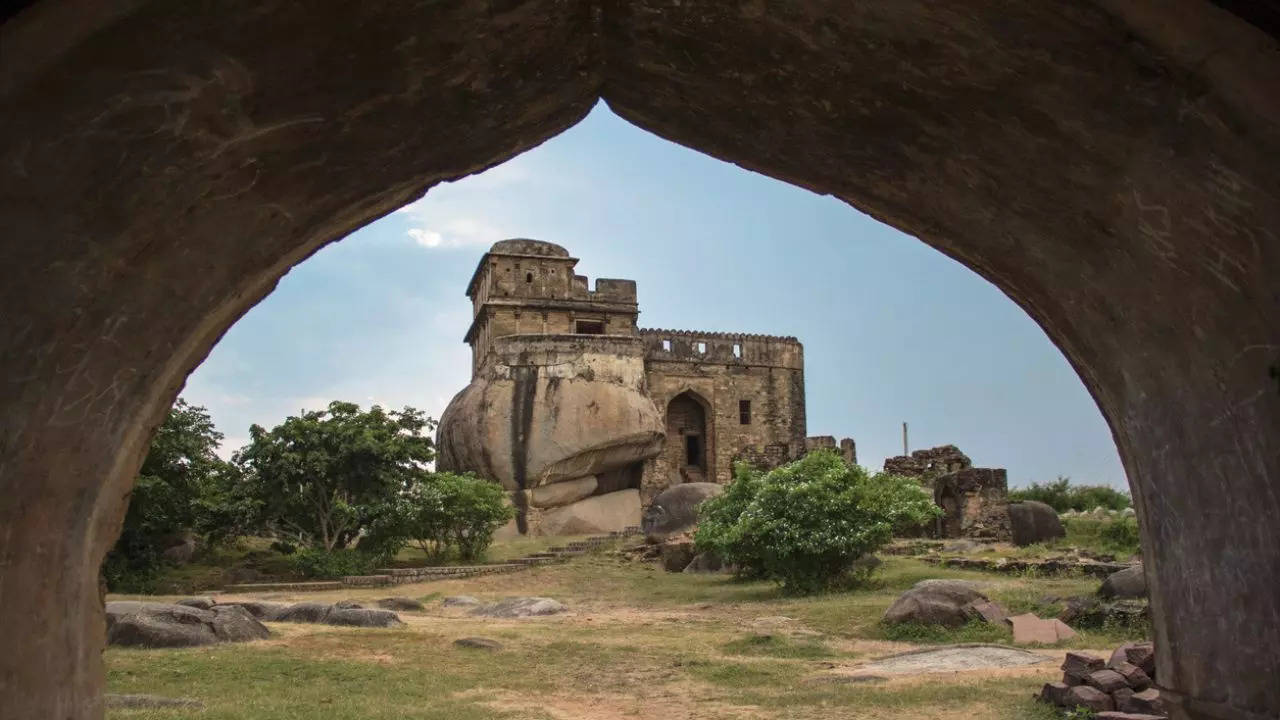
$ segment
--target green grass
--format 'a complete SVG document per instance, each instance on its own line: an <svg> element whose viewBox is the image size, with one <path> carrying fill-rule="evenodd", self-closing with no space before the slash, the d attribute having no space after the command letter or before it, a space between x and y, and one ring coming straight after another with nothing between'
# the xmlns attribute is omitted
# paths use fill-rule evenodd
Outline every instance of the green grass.
<svg viewBox="0 0 1280 720"><path fill-rule="evenodd" d="M1098 582L1089 578L1027 578L940 568L907 558L888 558L872 582L859 589L801 598L786 596L771 582L741 582L722 575L685 575L605 554L591 554L567 563L513 573L406 586L394 592L425 599L429 612L413 615L410 627L394 630L336 629L318 626L273 625L276 636L266 641L183 650L110 650L105 653L109 691L198 698L208 705L201 720L267 720L324 716L326 720L402 718L553 718L549 703L569 704L577 716L752 717L782 719L977 717L1016 720L1054 717L1029 699L1042 683L1057 675L1054 664L1001 678L972 673L939 675L920 682L897 680L876 684L843 682L831 669L887 652L884 641L908 643L899 647L965 642L1009 642L1008 629L970 624L954 630L883 625L879 619L898 594L921 579L940 577L979 580L985 592L1013 612L1054 610L1044 597L1092 592ZM553 596L573 608L575 616L517 621L493 621L439 608L439 597L464 593L486 599L521 594ZM1131 636L1113 630L1087 633L1062 647L1110 647ZM496 638L506 647L497 653L454 648L452 640L469 634ZM389 594L385 587L306 596L321 601L373 598ZM111 711L109 718L190 718L189 710Z"/></svg>

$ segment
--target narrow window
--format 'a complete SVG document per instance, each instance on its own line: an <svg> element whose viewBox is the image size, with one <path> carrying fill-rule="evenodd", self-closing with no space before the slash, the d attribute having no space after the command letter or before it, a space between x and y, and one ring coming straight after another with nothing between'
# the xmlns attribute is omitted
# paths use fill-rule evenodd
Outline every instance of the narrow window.
<svg viewBox="0 0 1280 720"><path fill-rule="evenodd" d="M703 342L696 343L697 352L700 354L706 354L706 344L707 343Z"/></svg>
<svg viewBox="0 0 1280 720"><path fill-rule="evenodd" d="M578 334L603 335L605 332L603 321L593 320L575 320L575 332Z"/></svg>
<svg viewBox="0 0 1280 720"><path fill-rule="evenodd" d="M670 352L672 348L671 340L665 338L662 342L662 349L665 351Z"/></svg>
<svg viewBox="0 0 1280 720"><path fill-rule="evenodd" d="M740 343L733 343L733 356L740 359L742 356L742 347Z"/></svg>
<svg viewBox="0 0 1280 720"><path fill-rule="evenodd" d="M745 425L749 425L751 422L751 400L739 400L739 406L740 424Z"/></svg>
<svg viewBox="0 0 1280 720"><path fill-rule="evenodd" d="M697 466L701 466L701 436L691 434L685 436L686 442L686 465Z"/></svg>
<svg viewBox="0 0 1280 720"><path fill-rule="evenodd" d="M531 273L526 273L526 281L527 283L531 283L533 279L533 274Z"/></svg>

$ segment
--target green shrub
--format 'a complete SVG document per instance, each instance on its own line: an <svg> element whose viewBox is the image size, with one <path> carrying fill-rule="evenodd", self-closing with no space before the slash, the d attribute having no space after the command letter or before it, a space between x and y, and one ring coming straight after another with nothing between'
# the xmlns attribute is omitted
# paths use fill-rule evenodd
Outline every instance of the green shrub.
<svg viewBox="0 0 1280 720"><path fill-rule="evenodd" d="M439 562L454 552L463 562L470 562L479 559L491 543L494 532L513 517L515 510L505 502L506 494L499 484L471 475L441 472L430 474L394 500L374 508L366 525L368 532L360 541L359 548L390 558L410 542L422 549L429 559Z"/></svg>
<svg viewBox="0 0 1280 720"><path fill-rule="evenodd" d="M305 577L315 579L336 579L345 576L370 574L376 567L378 558L368 553L350 549L326 550L319 548L310 548L299 551L290 557L291 565L297 572Z"/></svg>
<svg viewBox="0 0 1280 720"><path fill-rule="evenodd" d="M1138 552L1140 545L1139 527L1135 517L1120 517L1103 524L1100 530L1100 535L1106 547L1120 553L1131 554Z"/></svg>
<svg viewBox="0 0 1280 720"><path fill-rule="evenodd" d="M1108 553L1120 556L1134 555L1140 552L1139 526L1135 517L1093 518L1094 517L1063 517L1062 521L1067 534L1062 543L1070 546L1102 553Z"/></svg>
<svg viewBox="0 0 1280 720"><path fill-rule="evenodd" d="M1059 477L1056 481L1044 484L1034 483L1025 488L1011 490L1008 495L1011 501L1029 500L1042 502L1049 505L1060 513L1072 510L1083 512L1100 507L1111 510L1121 510L1131 506L1131 501L1128 494L1108 486L1088 485L1072 485L1068 477Z"/></svg>
<svg viewBox="0 0 1280 720"><path fill-rule="evenodd" d="M884 473L870 475L862 468L850 465L833 451L816 451L791 464L763 473L741 464L735 470L735 479L719 497L705 501L700 508L700 523L694 539L700 550L714 551L746 576L775 580L789 593L813 593L866 578L870 568L858 566L858 561L888 543L896 526L921 524L940 513L929 494L914 480Z"/></svg>

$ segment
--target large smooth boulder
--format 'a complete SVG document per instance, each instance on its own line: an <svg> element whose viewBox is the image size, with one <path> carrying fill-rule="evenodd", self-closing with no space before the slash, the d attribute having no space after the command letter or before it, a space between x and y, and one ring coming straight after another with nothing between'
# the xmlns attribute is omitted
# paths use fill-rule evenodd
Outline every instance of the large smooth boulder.
<svg viewBox="0 0 1280 720"><path fill-rule="evenodd" d="M973 583L956 580L930 579L920 581L897 598L882 617L884 622L894 624L906 622L953 627L962 625L971 620L983 617L974 606L990 601Z"/></svg>
<svg viewBox="0 0 1280 720"><path fill-rule="evenodd" d="M332 605L327 605L316 603L299 603L289 607L276 615L275 620L282 622L311 623L344 626L367 627L392 627L404 624L395 612L389 610L364 608L354 603L340 602Z"/></svg>
<svg viewBox="0 0 1280 720"><path fill-rule="evenodd" d="M262 621L275 621L291 607L287 604L259 601L233 601L217 604L222 607L233 606L242 607L255 618Z"/></svg>
<svg viewBox="0 0 1280 720"><path fill-rule="evenodd" d="M531 532L542 536L599 534L622 530L639 524L641 516L641 505L639 491L635 489L628 489L591 497L543 513L536 526L531 528Z"/></svg>
<svg viewBox="0 0 1280 720"><path fill-rule="evenodd" d="M471 615L501 618L515 618L552 615L565 612L567 608L560 602L550 598L542 597L515 597L505 599L493 604L478 607L471 611Z"/></svg>
<svg viewBox="0 0 1280 720"><path fill-rule="evenodd" d="M542 508L559 507L591 496L596 490L599 484L595 475L581 478L559 482L535 488L529 494L529 503L534 507Z"/></svg>
<svg viewBox="0 0 1280 720"><path fill-rule="evenodd" d="M492 350L468 386L456 395L442 414L437 434L440 470L469 471L496 480L510 491L530 490L555 483L577 480L632 465L659 454L666 435L662 417L646 391L642 339L612 336L552 335L503 337L494 340Z"/></svg>
<svg viewBox="0 0 1280 720"><path fill-rule="evenodd" d="M723 492L723 487L716 483L697 482L679 484L669 487L657 495L644 513L641 526L649 541L657 542L673 535L691 530L697 523L697 508L705 500Z"/></svg>
<svg viewBox="0 0 1280 720"><path fill-rule="evenodd" d="M106 604L107 636L109 645L150 648L203 646L223 642L239 642L269 637L270 631L241 606L216 606L208 610L173 604L136 602L111 602Z"/></svg>
<svg viewBox="0 0 1280 720"><path fill-rule="evenodd" d="M1024 546L1039 543L1058 538L1065 537L1066 533L1056 511L1049 505L1036 501L1009 502L1008 507L1012 540L1015 545Z"/></svg>
<svg viewBox="0 0 1280 720"><path fill-rule="evenodd" d="M1148 595L1143 564L1140 563L1130 567L1111 574L1103 582L1097 594L1104 598L1144 598Z"/></svg>

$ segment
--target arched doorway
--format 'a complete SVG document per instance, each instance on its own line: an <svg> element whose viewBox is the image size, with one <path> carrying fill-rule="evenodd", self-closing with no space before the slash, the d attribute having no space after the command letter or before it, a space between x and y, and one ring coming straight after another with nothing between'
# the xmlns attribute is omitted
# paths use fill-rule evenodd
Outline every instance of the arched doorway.
<svg viewBox="0 0 1280 720"><path fill-rule="evenodd" d="M35 0L0 25L0 269L0 498L0 633L12 650L0 658L4 707L16 717L100 717L102 613L95 572L115 536L149 437L190 372L226 328L308 254L443 182L489 167L571 126L601 97L622 117L665 138L846 202L929 243L996 284L1036 320L1077 369L1114 431L1141 518L1161 675L1180 718L1259 718L1280 715L1280 597L1273 591L1280 564L1273 519L1280 514L1280 303L1280 109L1274 89L1280 58L1272 28L1243 3L1178 0L920 3L569 1L394 3L330 6Z"/></svg>
<svg viewBox="0 0 1280 720"><path fill-rule="evenodd" d="M685 391L672 398L666 409L666 424L667 440L660 460L666 469L670 484L693 482L705 482L715 477L711 451L713 432L707 413L708 403L693 391Z"/></svg>

